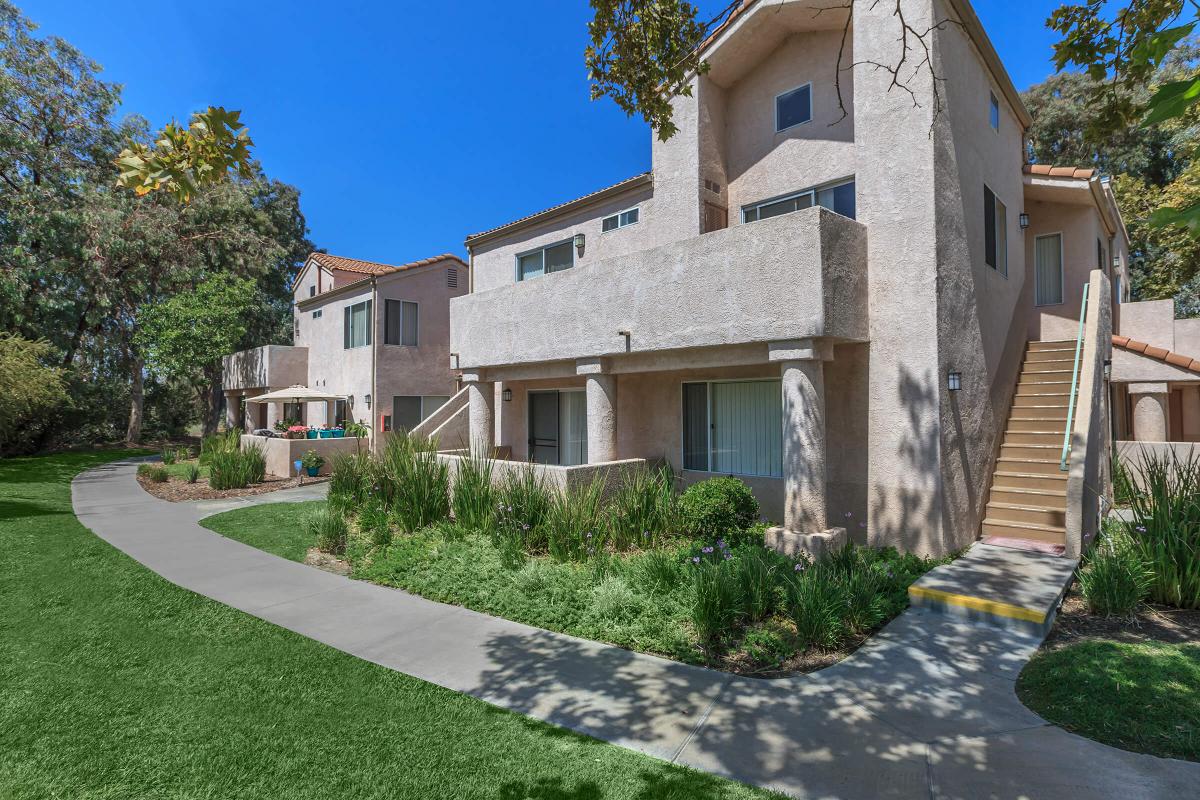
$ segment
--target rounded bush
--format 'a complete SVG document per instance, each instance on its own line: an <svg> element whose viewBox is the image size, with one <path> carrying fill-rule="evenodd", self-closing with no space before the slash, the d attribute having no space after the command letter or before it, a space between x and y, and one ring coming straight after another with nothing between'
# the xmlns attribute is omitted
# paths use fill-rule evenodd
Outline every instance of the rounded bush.
<svg viewBox="0 0 1200 800"><path fill-rule="evenodd" d="M736 478L727 476L712 478L689 486L680 497L679 504L680 517L687 533L693 536L709 539L741 533L755 523L759 514L759 504L748 486Z"/></svg>

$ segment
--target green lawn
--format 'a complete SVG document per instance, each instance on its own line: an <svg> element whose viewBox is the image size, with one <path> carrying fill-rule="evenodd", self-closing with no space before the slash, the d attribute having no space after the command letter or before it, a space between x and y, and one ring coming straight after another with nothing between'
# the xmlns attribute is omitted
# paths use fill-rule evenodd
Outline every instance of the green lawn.
<svg viewBox="0 0 1200 800"><path fill-rule="evenodd" d="M1017 687L1019 696L1027 706L1051 722L1079 734L1127 750L1200 762L1200 644L1137 643L1091 640L1039 652L1021 674Z"/></svg>
<svg viewBox="0 0 1200 800"><path fill-rule="evenodd" d="M69 481L77 471L129 453L77 453L49 457L0 460L0 659L0 797L6 798L389 798L526 798L571 800L768 797L766 793L668 764L540 723L357 659L171 585L83 529L71 513Z"/></svg>
<svg viewBox="0 0 1200 800"><path fill-rule="evenodd" d="M187 479L187 471L190 464L197 463L197 459L193 459L186 461L181 461L171 464L161 464L171 476L176 478L183 479ZM199 465L200 473L199 482L207 482L210 473L208 464Z"/></svg>
<svg viewBox="0 0 1200 800"><path fill-rule="evenodd" d="M323 506L325 501L311 501L298 503L276 503L249 507L208 517L201 521L201 525L232 539L297 562L303 562L308 548L313 546L312 537L304 525L305 515Z"/></svg>

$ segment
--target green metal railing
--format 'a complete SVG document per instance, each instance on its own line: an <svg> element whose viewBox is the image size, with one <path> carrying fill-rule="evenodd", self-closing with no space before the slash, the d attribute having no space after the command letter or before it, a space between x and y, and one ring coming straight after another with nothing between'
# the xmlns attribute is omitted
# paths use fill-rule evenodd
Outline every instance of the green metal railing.
<svg viewBox="0 0 1200 800"><path fill-rule="evenodd" d="M1077 403L1076 394L1078 383L1081 353L1082 348L1090 284L1085 282L1083 289L1080 316L1076 343L1071 386L1068 402L1068 413L1060 462L1060 471L1068 471L1068 465L1074 414Z"/></svg>

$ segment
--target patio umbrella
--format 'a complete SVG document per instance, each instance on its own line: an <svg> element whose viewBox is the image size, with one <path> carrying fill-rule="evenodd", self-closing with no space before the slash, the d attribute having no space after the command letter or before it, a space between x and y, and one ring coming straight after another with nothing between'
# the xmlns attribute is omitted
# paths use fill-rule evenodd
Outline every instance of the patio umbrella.
<svg viewBox="0 0 1200 800"><path fill-rule="evenodd" d="M261 395L246 398L246 403L270 403L274 402L287 403L324 402L348 399L346 395L339 395L298 385L295 385L286 389L277 390Z"/></svg>

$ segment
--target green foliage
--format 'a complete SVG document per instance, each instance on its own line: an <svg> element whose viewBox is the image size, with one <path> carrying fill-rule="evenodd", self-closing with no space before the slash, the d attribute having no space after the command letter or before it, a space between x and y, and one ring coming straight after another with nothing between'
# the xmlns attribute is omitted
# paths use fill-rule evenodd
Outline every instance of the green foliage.
<svg viewBox="0 0 1200 800"><path fill-rule="evenodd" d="M190 462L185 467L185 480L190 484L194 484L198 482L202 472L200 465L194 462Z"/></svg>
<svg viewBox="0 0 1200 800"><path fill-rule="evenodd" d="M665 538L680 532L673 527L677 525L676 498L673 475L668 467L657 469L639 469L626 473L607 504L608 542L616 551L625 551L634 548L648 549L660 545Z"/></svg>
<svg viewBox="0 0 1200 800"><path fill-rule="evenodd" d="M391 499L390 513L403 530L411 532L448 518L450 510L449 501L449 479L447 465L437 458L436 445L421 437L411 437L403 432L396 432L389 438L379 461L381 473L378 477L381 483L386 483L385 496Z"/></svg>
<svg viewBox="0 0 1200 800"><path fill-rule="evenodd" d="M778 607L781 578L791 567L790 561L774 551L764 547L747 546L741 550L738 558L731 560L736 571L743 605L743 616L750 623L761 622L774 614Z"/></svg>
<svg viewBox="0 0 1200 800"><path fill-rule="evenodd" d="M541 553L547 550L545 523L553 502L551 491L532 468L512 468L507 471L496 490L497 513L493 537L499 547L507 556L507 563L518 563L524 558L516 555L518 551L522 553Z"/></svg>
<svg viewBox="0 0 1200 800"><path fill-rule="evenodd" d="M261 483L265 480L265 457L261 447L255 444L241 449L230 449L226 443L211 452L208 462L210 487L217 490L224 490L245 488L251 485Z"/></svg>
<svg viewBox="0 0 1200 800"><path fill-rule="evenodd" d="M342 513L349 513L363 505L371 494L372 487L370 471L370 458L367 454L336 454L332 460L331 473L328 494L328 503Z"/></svg>
<svg viewBox="0 0 1200 800"><path fill-rule="evenodd" d="M743 604L740 577L734 567L726 561L701 559L693 568L693 577L695 597L691 612L691 622L701 646L711 652L719 647L722 639L732 634L739 619Z"/></svg>
<svg viewBox="0 0 1200 800"><path fill-rule="evenodd" d="M393 537L388 511L375 497L358 511L358 525L360 529L367 537L372 546L379 547L384 547L391 544ZM336 512L335 507L331 504L330 509Z"/></svg>
<svg viewBox="0 0 1200 800"><path fill-rule="evenodd" d="M460 459L454 477L451 505L455 521L466 530L485 531L492 526L495 515L495 494L492 487L493 461L485 456L478 454L470 454Z"/></svg>
<svg viewBox="0 0 1200 800"><path fill-rule="evenodd" d="M730 476L723 476L709 479L693 484L686 489L679 499L679 512L682 524L687 533L697 538L712 540L721 537L736 537L749 528L758 518L759 506L748 486L742 481Z"/></svg>
<svg viewBox="0 0 1200 800"><path fill-rule="evenodd" d="M1200 529L1200 459L1193 455L1185 460L1172 455L1163 457L1148 455L1137 465L1129 507L1132 519L1125 525L1133 550L1152 573L1149 596L1155 603L1200 610Z"/></svg>
<svg viewBox="0 0 1200 800"><path fill-rule="evenodd" d="M847 621L848 595L845 583L838 571L827 565L818 564L795 572L786 586L788 610L799 638L805 645L823 649L836 649L844 643L848 633Z"/></svg>
<svg viewBox="0 0 1200 800"><path fill-rule="evenodd" d="M638 584L651 594L665 594L680 583L682 572L682 565L676 553L661 549L647 550L637 561L636 579Z"/></svg>
<svg viewBox="0 0 1200 800"><path fill-rule="evenodd" d="M344 516L336 511L327 507L310 513L304 522L310 539L321 552L336 555L343 555L346 551L349 530Z"/></svg>
<svg viewBox="0 0 1200 800"><path fill-rule="evenodd" d="M137 474L152 482L159 483L166 483L169 479L169 473L162 465L143 464L138 467Z"/></svg>
<svg viewBox="0 0 1200 800"><path fill-rule="evenodd" d="M177 450L173 447L167 447L162 449L160 455L163 463L167 465L171 465L175 463L177 459Z"/></svg>
<svg viewBox="0 0 1200 800"><path fill-rule="evenodd" d="M1106 524L1101 538L1086 556L1078 575L1082 595L1091 613L1107 616L1131 616L1146 596L1153 575L1120 524Z"/></svg>
<svg viewBox="0 0 1200 800"><path fill-rule="evenodd" d="M200 187L226 180L231 171L243 179L254 175L249 148L254 146L246 128L241 125L240 111L226 111L223 107L209 107L206 112L195 112L185 129L172 120L156 136L153 146L135 140L114 161L119 170L117 185L133 190L139 197L161 189L169 192L180 202L188 203Z"/></svg>
<svg viewBox="0 0 1200 800"><path fill-rule="evenodd" d="M549 504L540 527L539 539L544 537L549 555L559 561L575 560L580 561L595 555L604 548L604 529L601 504L604 487L603 480L595 479L590 483L551 493Z"/></svg>
<svg viewBox="0 0 1200 800"><path fill-rule="evenodd" d="M0 379L3 383L3 400L0 404L0 455L8 455L36 448L44 417L57 414L58 409L66 400L66 386L61 369L48 365L52 352L51 346L44 340L31 341L5 333L0 333Z"/></svg>
<svg viewBox="0 0 1200 800"><path fill-rule="evenodd" d="M234 428L228 430L223 433L210 435L202 438L200 451L198 459L201 466L209 463L215 454L237 451L240 447L241 429Z"/></svg>
<svg viewBox="0 0 1200 800"><path fill-rule="evenodd" d="M326 459L316 451L310 449L303 454L300 460L303 468L308 469L319 469L326 463Z"/></svg>

